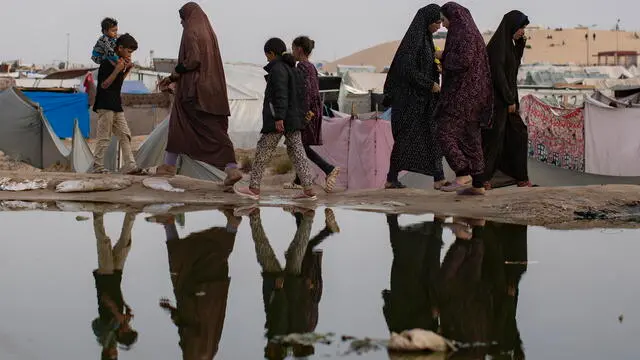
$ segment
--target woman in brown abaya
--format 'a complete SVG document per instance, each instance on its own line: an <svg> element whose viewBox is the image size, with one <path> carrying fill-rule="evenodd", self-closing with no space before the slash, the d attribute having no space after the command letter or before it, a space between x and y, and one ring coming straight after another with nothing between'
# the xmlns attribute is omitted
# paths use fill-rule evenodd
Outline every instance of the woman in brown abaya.
<svg viewBox="0 0 640 360"><path fill-rule="evenodd" d="M227 176L223 184L231 186L241 179L242 175L237 167L233 145L228 135L228 118L230 114L224 70L217 39L207 16L198 4L190 1L179 10L183 31L178 60L174 73L160 83L160 88L166 90L171 83L176 83L176 93L170 119L169 132L164 165L160 166L157 173L163 175L172 175L176 173L176 162L178 154L184 154L194 159L202 161L225 171Z"/></svg>

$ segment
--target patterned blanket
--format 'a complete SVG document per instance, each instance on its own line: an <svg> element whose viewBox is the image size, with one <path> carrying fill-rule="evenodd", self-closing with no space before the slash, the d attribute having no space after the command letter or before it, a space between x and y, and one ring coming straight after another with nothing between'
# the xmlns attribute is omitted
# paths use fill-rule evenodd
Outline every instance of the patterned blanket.
<svg viewBox="0 0 640 360"><path fill-rule="evenodd" d="M521 98L520 112L523 120L528 126L528 156L543 162L562 168L581 172L585 171L584 132L584 108L568 109L552 107L544 103L531 94Z"/></svg>

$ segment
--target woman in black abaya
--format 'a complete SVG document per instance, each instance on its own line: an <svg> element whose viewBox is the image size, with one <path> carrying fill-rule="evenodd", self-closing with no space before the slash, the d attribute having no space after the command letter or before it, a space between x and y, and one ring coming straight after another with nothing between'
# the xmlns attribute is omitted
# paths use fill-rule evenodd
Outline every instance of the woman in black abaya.
<svg viewBox="0 0 640 360"><path fill-rule="evenodd" d="M494 35L487 46L493 80L494 94L493 127L482 131L482 138L485 163L485 189L491 189L490 182L497 169L516 180L519 187L531 187L528 176L527 160L528 135L526 126L518 114L519 102L517 83L517 76L526 44L524 29L529 23L527 16L519 11L515 10L506 14Z"/></svg>
<svg viewBox="0 0 640 360"><path fill-rule="evenodd" d="M392 107L391 123L394 142L385 189L396 189L405 187L398 179L399 172L405 170L434 177L434 187L438 189L445 183L441 154L435 138L435 124L433 113L440 88L438 82L438 74L435 62L435 49L432 34L441 28L440 6L431 4L419 10L404 37L396 53L388 73L384 88L385 104Z"/></svg>

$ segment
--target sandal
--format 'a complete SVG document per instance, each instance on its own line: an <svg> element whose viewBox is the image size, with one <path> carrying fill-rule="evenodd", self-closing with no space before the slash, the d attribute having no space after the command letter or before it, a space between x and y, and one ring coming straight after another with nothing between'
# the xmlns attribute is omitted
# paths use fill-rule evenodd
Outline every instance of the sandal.
<svg viewBox="0 0 640 360"><path fill-rule="evenodd" d="M335 215L332 209L326 207L325 212L325 224L328 229L333 233L340 233L340 228L336 220Z"/></svg>
<svg viewBox="0 0 640 360"><path fill-rule="evenodd" d="M434 182L434 190L440 190L444 187L447 187L452 185L452 182L448 181L443 181L445 182Z"/></svg>
<svg viewBox="0 0 640 360"><path fill-rule="evenodd" d="M534 185L529 181L522 181L517 183L517 187L538 187L538 185Z"/></svg>
<svg viewBox="0 0 640 360"><path fill-rule="evenodd" d="M326 177L326 182L325 191L328 193L332 192L334 189L339 175L341 170L339 167L335 167L333 171Z"/></svg>
<svg viewBox="0 0 640 360"><path fill-rule="evenodd" d="M251 188L247 187L235 188L234 186L234 192L241 197L249 199L255 201L259 201L260 199L260 195L259 193L255 193Z"/></svg>
<svg viewBox="0 0 640 360"><path fill-rule="evenodd" d="M316 194L312 193L303 192L293 197L293 200L308 201L317 201L318 198L317 198Z"/></svg>
<svg viewBox="0 0 640 360"><path fill-rule="evenodd" d="M444 192L455 192L468 187L471 186L471 183L465 183L463 184L456 181L454 181L448 186L443 186L440 190Z"/></svg>
<svg viewBox="0 0 640 360"><path fill-rule="evenodd" d="M394 181L396 182L387 182L385 185L385 189L403 189L407 188L406 185L405 185L398 181Z"/></svg>

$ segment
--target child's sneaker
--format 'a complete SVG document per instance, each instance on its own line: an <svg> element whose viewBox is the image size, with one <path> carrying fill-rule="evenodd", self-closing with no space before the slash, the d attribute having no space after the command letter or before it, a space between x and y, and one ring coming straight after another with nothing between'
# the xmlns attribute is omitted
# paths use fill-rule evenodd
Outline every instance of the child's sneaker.
<svg viewBox="0 0 640 360"><path fill-rule="evenodd" d="M308 201L317 201L318 198L317 198L316 194L315 194L311 192L307 193L308 192L303 192L293 197L293 200Z"/></svg>
<svg viewBox="0 0 640 360"><path fill-rule="evenodd" d="M247 187L242 187L238 188L234 187L234 192L238 195L244 198L250 199L255 201L259 201L260 197L260 194L255 192L251 188Z"/></svg>

